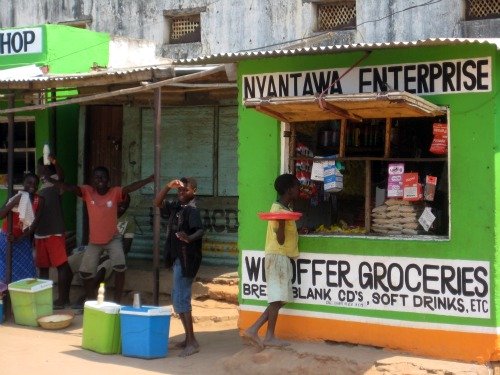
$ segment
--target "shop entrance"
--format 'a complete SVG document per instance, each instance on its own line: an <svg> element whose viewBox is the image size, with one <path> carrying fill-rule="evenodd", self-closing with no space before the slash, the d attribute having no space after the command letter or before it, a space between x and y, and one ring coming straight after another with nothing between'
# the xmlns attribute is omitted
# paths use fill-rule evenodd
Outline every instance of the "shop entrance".
<svg viewBox="0 0 500 375"><path fill-rule="evenodd" d="M89 184L93 169L98 166L104 166L108 168L110 173L110 185L120 185L122 172L122 138L123 116L123 110L121 106L88 106L87 111L86 126L84 182Z"/></svg>
<svg viewBox="0 0 500 375"><path fill-rule="evenodd" d="M96 166L103 166L109 169L110 176L110 186L121 186L122 164L122 149L123 110L121 106L96 106L87 106L86 126L85 133L84 170L84 184L91 184L92 171ZM83 207L82 244L88 243L88 219L85 204Z"/></svg>

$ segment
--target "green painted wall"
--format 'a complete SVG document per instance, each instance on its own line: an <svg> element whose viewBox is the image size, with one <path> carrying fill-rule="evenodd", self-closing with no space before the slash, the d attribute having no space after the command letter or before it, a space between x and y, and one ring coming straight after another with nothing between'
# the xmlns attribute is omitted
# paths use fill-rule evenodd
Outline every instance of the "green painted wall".
<svg viewBox="0 0 500 375"><path fill-rule="evenodd" d="M449 106L451 114L450 120L451 134L450 154L451 218L451 239L447 241L380 240L333 237L300 237L299 246L301 252L425 258L482 260L489 261L492 277L490 294L492 311L490 319L477 319L399 312L354 309L330 306L291 304L291 308L324 312L418 321L439 322L485 326L497 326L500 284L500 279L497 275L499 264L497 257L498 242L496 238L500 230L499 204L500 198L496 188L500 166L498 152L500 126L499 119L500 99L498 99L500 67L498 63L499 54L495 46L474 44L449 46L399 49L375 50L360 66L369 66L424 62L491 56L493 69L493 88L491 92L425 96L426 99L436 104ZM279 123L274 119L242 106L240 97L239 118L239 219L240 223L238 244L240 250L258 250L264 248L266 223L258 219L256 212L267 211L275 197L273 182L279 171L280 140L279 135ZM362 56L364 52L343 52L345 53L261 59L239 62L239 86L241 94L242 75L272 72L305 71L328 68L348 68ZM240 297L240 302L253 305L265 304L245 299Z"/></svg>
<svg viewBox="0 0 500 375"><path fill-rule="evenodd" d="M109 59L109 34L102 33L61 25L41 25L43 36L43 49L42 53L0 56L0 70L32 64L39 66L48 66L49 73L76 73L89 72L94 65L106 66ZM78 117L79 107L75 105L58 107L54 110L45 110L22 114L36 116L36 158L40 157L44 143L48 142L56 142L57 157L65 171L67 182L77 183ZM74 230L76 221L75 198L65 194L63 200L67 230ZM0 189L0 202L4 202L7 196L5 189ZM50 140L50 134L55 134L56 140ZM59 96L67 95L69 92L60 92ZM1 102L0 106L5 108L5 103ZM51 131L52 123L56 127ZM51 120L54 115L55 120Z"/></svg>

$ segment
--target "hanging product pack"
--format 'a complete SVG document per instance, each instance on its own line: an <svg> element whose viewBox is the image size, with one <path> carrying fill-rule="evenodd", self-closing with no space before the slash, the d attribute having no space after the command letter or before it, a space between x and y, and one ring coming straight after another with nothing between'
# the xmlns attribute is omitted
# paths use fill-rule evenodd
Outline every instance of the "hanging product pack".
<svg viewBox="0 0 500 375"><path fill-rule="evenodd" d="M335 163L330 164L326 164L324 167L324 188L325 192L340 192L343 188L343 176L337 167Z"/></svg>
<svg viewBox="0 0 500 375"><path fill-rule="evenodd" d="M433 123L433 135L434 137L429 151L434 154L441 155L447 154L448 148L448 131L446 123Z"/></svg>

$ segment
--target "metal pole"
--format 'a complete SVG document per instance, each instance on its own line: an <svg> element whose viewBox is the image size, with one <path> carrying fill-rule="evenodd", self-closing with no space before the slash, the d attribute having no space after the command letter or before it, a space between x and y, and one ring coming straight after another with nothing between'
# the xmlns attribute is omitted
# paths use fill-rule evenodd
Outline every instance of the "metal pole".
<svg viewBox="0 0 500 375"><path fill-rule="evenodd" d="M8 198L11 198L14 194L14 121L14 113L8 115L8 129L7 142L8 146L7 161L8 191ZM12 278L12 243L7 240L6 255L6 283L9 284ZM5 315L6 319L10 319L11 315L10 296L6 298ZM8 233L11 234L13 229L12 212L9 212L7 217L8 223ZM15 108L15 97L13 93L10 93L8 99L8 108Z"/></svg>
<svg viewBox="0 0 500 375"><path fill-rule="evenodd" d="M161 178L160 172L161 164L161 145L160 141L161 127L161 87L154 90L154 112L155 116L154 129L154 193L156 197L160 190ZM158 207L154 207L153 228L153 291L154 305L159 306L159 253L160 231L160 213Z"/></svg>

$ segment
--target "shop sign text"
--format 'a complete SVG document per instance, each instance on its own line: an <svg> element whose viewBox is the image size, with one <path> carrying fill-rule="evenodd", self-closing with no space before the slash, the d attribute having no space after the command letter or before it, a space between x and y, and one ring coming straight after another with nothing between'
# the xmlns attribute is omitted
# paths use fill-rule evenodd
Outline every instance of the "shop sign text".
<svg viewBox="0 0 500 375"><path fill-rule="evenodd" d="M481 261L364 256L359 256L340 254L316 254L304 253L297 259L291 260L293 267L293 275L292 279L294 302L305 304L333 306L363 309L393 311L482 318L490 319L490 262ZM267 301L265 274L265 261L264 252L245 250L242 254L241 294L243 299L250 299Z"/></svg>
<svg viewBox="0 0 500 375"><path fill-rule="evenodd" d="M27 54L39 53L42 52L42 28L30 28L28 29L12 29L0 30L0 56L10 55Z"/></svg>
<svg viewBox="0 0 500 375"><path fill-rule="evenodd" d="M325 94L347 94L398 91L404 91L419 95L476 92L489 92L492 88L492 79L491 58L481 58L393 65L384 65L368 67L355 67L344 76L348 69L344 68L297 72L292 72L250 75L243 76L243 100L255 98L278 97L297 97L318 94L326 90Z"/></svg>

